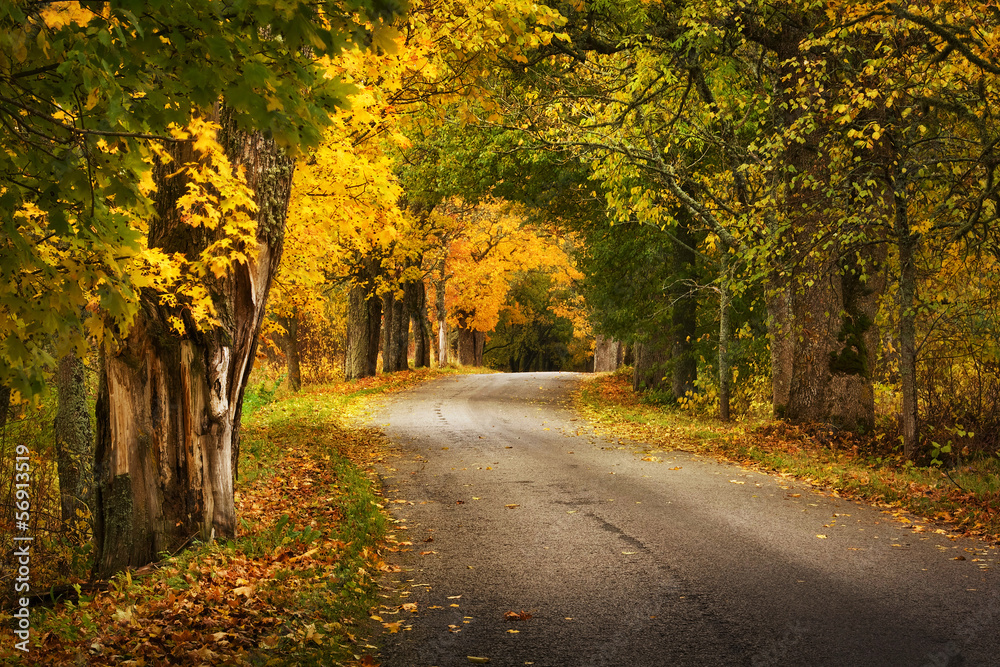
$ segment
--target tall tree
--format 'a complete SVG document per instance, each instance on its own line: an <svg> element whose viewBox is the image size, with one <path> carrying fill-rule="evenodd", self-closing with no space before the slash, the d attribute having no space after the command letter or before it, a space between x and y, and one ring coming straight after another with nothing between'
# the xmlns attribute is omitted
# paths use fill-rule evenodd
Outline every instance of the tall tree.
<svg viewBox="0 0 1000 667"><path fill-rule="evenodd" d="M174 127L165 147L155 145L153 217L148 223L147 243L153 258L168 258L181 269L172 293L145 288L135 321L117 350L105 355L98 406L95 533L98 551L94 569L103 574L154 560L163 550L173 551L191 540L233 536L235 529L233 487L243 393L252 364L272 279L281 257L292 170L289 148L317 139L331 107L344 99L327 86L320 57L337 52L350 37L365 33L362 8L328 4L292 4L279 13L265 3L233 8L202 4L161 14L145 7L113 13L113 38L128 46L149 36L165 53L139 53L160 68L182 63L195 88L171 98L155 85L145 89L156 105L176 106L188 118L189 132ZM211 47L212 68L192 61L184 45L199 43L198 35ZM161 42L165 17L188 35L166 33L175 57ZM373 22L393 7L368 5ZM300 102L303 89L311 89L307 104Z"/></svg>
<svg viewBox="0 0 1000 667"><path fill-rule="evenodd" d="M78 510L85 515L91 511L93 484L94 436L87 399L85 376L85 367L81 359L74 351L60 359L57 376L57 390L58 406L53 429L55 439L62 519L64 523L74 522Z"/></svg>

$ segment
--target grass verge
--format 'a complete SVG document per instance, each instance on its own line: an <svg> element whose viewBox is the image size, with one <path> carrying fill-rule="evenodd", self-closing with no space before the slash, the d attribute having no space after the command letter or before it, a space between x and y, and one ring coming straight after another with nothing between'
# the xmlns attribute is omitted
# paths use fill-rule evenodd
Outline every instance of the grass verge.
<svg viewBox="0 0 1000 667"><path fill-rule="evenodd" d="M1000 542L1000 463L995 456L982 458L948 471L936 466L918 466L895 457L865 455L866 441L822 425L792 426L779 421L722 422L695 416L675 408L648 404L632 390L630 376L621 373L593 377L577 394L577 408L600 430L644 444L643 455L652 456L658 451L679 449L708 455L806 481L841 496L865 500L889 510L903 510L947 525L952 531Z"/></svg>
<svg viewBox="0 0 1000 667"><path fill-rule="evenodd" d="M378 431L351 426L352 416L364 408L369 396L403 389L451 370L410 371L352 382L311 386L294 395L266 384L249 388L243 426L240 478L235 491L239 529L235 540L198 545L151 566L119 574L101 590L78 588L76 601L32 607L30 653L15 651L8 640L0 649L0 663L9 664L19 657L24 664L153 666L164 665L374 665L374 647L367 642L375 627L369 617L378 604L378 572L387 567L382 559L387 523L373 467L385 450ZM0 623L10 628L11 616L0 612Z"/></svg>

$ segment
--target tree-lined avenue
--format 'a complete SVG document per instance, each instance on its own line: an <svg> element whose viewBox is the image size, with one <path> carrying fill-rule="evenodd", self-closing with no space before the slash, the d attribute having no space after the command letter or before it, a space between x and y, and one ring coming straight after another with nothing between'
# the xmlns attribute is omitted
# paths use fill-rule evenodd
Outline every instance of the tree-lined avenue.
<svg viewBox="0 0 1000 667"><path fill-rule="evenodd" d="M941 528L823 493L807 485L678 451L645 456L633 445L599 435L571 409L571 394L581 377L566 372L459 376L439 379L394 397L375 417L401 451L385 472L386 490L403 545L394 562L403 570L388 577L415 611L382 618L387 623L402 621L399 633L387 632L383 664L392 667L470 665L469 656L488 658L493 665L579 666L740 665L989 665L1000 649L1000 593L996 586L996 550L982 542L951 536ZM527 612L531 619L505 619L506 612Z"/></svg>

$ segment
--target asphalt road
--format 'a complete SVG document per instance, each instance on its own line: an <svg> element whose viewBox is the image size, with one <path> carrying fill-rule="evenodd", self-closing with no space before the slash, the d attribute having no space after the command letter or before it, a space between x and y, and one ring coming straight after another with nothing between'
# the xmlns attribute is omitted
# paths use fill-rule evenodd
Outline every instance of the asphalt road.
<svg viewBox="0 0 1000 667"><path fill-rule="evenodd" d="M487 658L493 666L575 667L580 666L648 667L674 665L913 665L1000 665L1000 590L997 579L997 551L981 542L949 535L943 528L824 494L807 485L682 452L665 452L648 462L634 445L600 437L571 409L569 393L581 379L572 373L461 376L441 378L390 398L374 419L400 448L384 475L387 495L403 549L390 560L401 571L387 576L383 622L400 624L398 633L385 632L382 667L475 665L470 658ZM531 614L527 619L505 620L507 612Z"/></svg>

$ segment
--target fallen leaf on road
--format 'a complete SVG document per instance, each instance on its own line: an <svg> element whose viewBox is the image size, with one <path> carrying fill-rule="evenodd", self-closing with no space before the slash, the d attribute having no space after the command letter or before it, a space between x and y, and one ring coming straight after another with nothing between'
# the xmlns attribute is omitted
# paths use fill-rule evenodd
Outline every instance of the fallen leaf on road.
<svg viewBox="0 0 1000 667"><path fill-rule="evenodd" d="M513 634L519 633L521 631L513 629L508 629L507 632Z"/></svg>
<svg viewBox="0 0 1000 667"><path fill-rule="evenodd" d="M413 612L415 613L417 610L417 603L402 603L402 609L406 611Z"/></svg>
<svg viewBox="0 0 1000 667"><path fill-rule="evenodd" d="M427 551L423 551L418 555L424 556L434 554L438 552L431 550Z"/></svg>
<svg viewBox="0 0 1000 667"><path fill-rule="evenodd" d="M491 660L487 657L467 656L468 660L473 663L482 664L488 663Z"/></svg>
<svg viewBox="0 0 1000 667"><path fill-rule="evenodd" d="M820 539L827 539L827 535L819 534L817 534L816 537Z"/></svg>
<svg viewBox="0 0 1000 667"><path fill-rule="evenodd" d="M672 467L668 469L670 470L678 470L682 469L682 466L675 466L677 467Z"/></svg>
<svg viewBox="0 0 1000 667"><path fill-rule="evenodd" d="M507 504L504 506L508 509L513 509L519 507L519 505L517 504Z"/></svg>
<svg viewBox="0 0 1000 667"><path fill-rule="evenodd" d="M622 551L621 553L624 555L634 555L638 552L632 551Z"/></svg>
<svg viewBox="0 0 1000 667"><path fill-rule="evenodd" d="M526 621L532 618L532 614L523 610L519 612L509 611L504 614L504 619L508 621Z"/></svg>
<svg viewBox="0 0 1000 667"><path fill-rule="evenodd" d="M739 484L745 484L745 481L731 480L729 480L730 483Z"/></svg>
<svg viewBox="0 0 1000 667"><path fill-rule="evenodd" d="M454 596L448 596L447 600L448 599L459 599L463 596L461 595L456 595Z"/></svg>
<svg viewBox="0 0 1000 667"><path fill-rule="evenodd" d="M383 623L383 627L389 630L390 634L398 633L400 629L402 622L387 622Z"/></svg>

